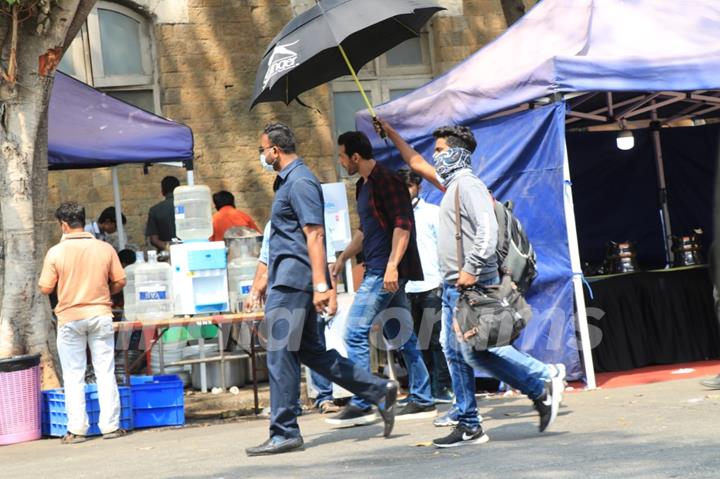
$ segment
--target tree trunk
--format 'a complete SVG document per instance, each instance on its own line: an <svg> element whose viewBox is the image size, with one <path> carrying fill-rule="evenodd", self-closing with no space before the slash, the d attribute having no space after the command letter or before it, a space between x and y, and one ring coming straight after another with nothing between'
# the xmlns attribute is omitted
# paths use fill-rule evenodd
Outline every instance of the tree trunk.
<svg viewBox="0 0 720 479"><path fill-rule="evenodd" d="M17 330L15 337L21 343L12 345L10 352L42 353L43 379L49 379L48 384L57 386L57 377L53 382L54 371L53 362L47 346L47 332L43 336L39 330L47 328L47 317L33 315L40 309L36 301L39 258L35 232L35 216L33 208L33 196L47 194L34 189L33 174L36 152L35 143L50 81L34 74L34 78L24 80L22 84L33 83L32 87L21 92L15 104L6 104L3 121L0 127L0 152L4 160L0 172L0 209L5 247L4 282L0 316L0 323L15 323ZM33 344L27 341L32 338ZM45 324L38 324L44 320Z"/></svg>
<svg viewBox="0 0 720 479"><path fill-rule="evenodd" d="M0 152L3 160L0 164L0 224L2 228L0 243L0 259L2 263L2 280L0 302L0 357L21 353L42 354L43 388L56 387L59 383L53 357L54 326L52 322L47 298L39 294L37 283L47 243L46 223L47 207L47 112L54 71L59 59L58 50L73 38L95 0L65 0L52 3L49 26L43 34L37 34L37 21L31 19L22 24L18 46L18 86L3 98L0 107Z"/></svg>

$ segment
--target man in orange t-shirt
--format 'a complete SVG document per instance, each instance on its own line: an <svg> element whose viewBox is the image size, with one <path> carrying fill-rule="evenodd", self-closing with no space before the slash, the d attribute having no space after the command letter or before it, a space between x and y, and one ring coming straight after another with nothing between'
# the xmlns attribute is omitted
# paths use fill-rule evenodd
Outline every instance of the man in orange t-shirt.
<svg viewBox="0 0 720 479"><path fill-rule="evenodd" d="M98 426L105 439L126 435L126 431L119 427L120 401L114 371L114 335L112 325L111 295L120 292L126 284L125 274L114 248L108 243L95 239L92 234L84 231L85 221L85 209L77 203L69 202L61 205L55 213L63 233L62 241L50 249L46 255L39 283L41 293L48 295L57 289L58 303L54 310L58 320L57 346L63 374L68 422L67 434L61 439L64 444L83 442L90 426L85 403L85 373L87 364L86 347L90 348L96 380L100 410Z"/></svg>
<svg viewBox="0 0 720 479"><path fill-rule="evenodd" d="M213 195L213 201L217 211L213 216L213 234L209 241L223 241L226 230L235 227L247 227L256 230L259 234L261 232L251 217L245 213L235 208L235 198L230 192L222 190Z"/></svg>

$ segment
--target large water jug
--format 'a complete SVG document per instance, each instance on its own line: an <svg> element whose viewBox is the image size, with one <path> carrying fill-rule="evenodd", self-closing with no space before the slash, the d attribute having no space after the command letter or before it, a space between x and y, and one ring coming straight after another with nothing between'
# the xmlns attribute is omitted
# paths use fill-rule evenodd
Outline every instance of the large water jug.
<svg viewBox="0 0 720 479"><path fill-rule="evenodd" d="M243 303L245 299L250 293L257 266L257 259L253 257L245 256L233 259L228 265L229 300L232 312L241 312L243 307Z"/></svg>
<svg viewBox="0 0 720 479"><path fill-rule="evenodd" d="M181 186L175 189L173 194L174 198L176 236L184 241L208 240L213 233L212 218L212 202L210 188L204 185L194 185L192 186Z"/></svg>
<svg viewBox="0 0 720 479"><path fill-rule="evenodd" d="M123 290L124 304L124 315L127 321L135 321L137 318L137 300L135 282L135 271L140 265L145 263L144 254L142 251L136 251L136 262L127 266L125 269L126 279L126 285Z"/></svg>
<svg viewBox="0 0 720 479"><path fill-rule="evenodd" d="M148 250L148 262L140 265L136 268L134 276L137 302L136 307L136 318L140 321L166 320L173 317L172 267L168 264L157 262L157 252Z"/></svg>

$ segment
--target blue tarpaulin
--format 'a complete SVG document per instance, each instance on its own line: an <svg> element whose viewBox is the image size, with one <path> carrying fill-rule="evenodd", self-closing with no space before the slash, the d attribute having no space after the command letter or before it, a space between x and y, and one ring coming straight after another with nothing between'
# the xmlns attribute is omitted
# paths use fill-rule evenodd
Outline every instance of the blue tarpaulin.
<svg viewBox="0 0 720 479"><path fill-rule="evenodd" d="M431 159L432 132L440 126L458 124L470 126L478 137L479 146L473 157L475 170L500 198L513 200L539 254L539 284L529 297L534 309L541 310L518 342L519 347L546 361L564 361L572 378L583 376L573 320L573 285L577 301L583 301L579 281L580 274L569 173L565 162L564 102L492 120L479 120L541 98L557 100L562 94L591 92L682 91L720 88L720 2L656 0L543 0L497 39L445 74L401 98L375 108L378 116L390 123L427 158ZM372 137L377 156L397 168L401 163L396 152L376 136L367 110L357 115L357 127ZM657 201L657 188L647 187L646 209ZM632 166L643 169L650 182L656 173L648 162ZM595 384L591 365L586 368L589 384ZM439 191L426 191L429 200L438 200ZM586 350L582 356L590 365L591 357ZM578 318L582 331L588 323ZM590 344L586 328L585 343ZM555 314L546 311L554 306ZM640 148L645 140L640 136Z"/></svg>
<svg viewBox="0 0 720 479"><path fill-rule="evenodd" d="M163 118L116 99L58 71L55 77L49 108L48 160L50 169L69 169L107 167L125 163L150 163L191 160L193 156L193 135L189 127Z"/></svg>
<svg viewBox="0 0 720 479"><path fill-rule="evenodd" d="M557 93L605 91L680 91L712 89L720 87L720 1L639 0L543 0L499 37L444 75L405 96L377 108L377 115L390 121L411 140L429 135L437 127L449 124L464 123ZM373 131L366 111L357 118L363 131Z"/></svg>
<svg viewBox="0 0 720 479"><path fill-rule="evenodd" d="M518 114L487 121L480 121L466 124L472 129L479 145L473 157L473 170L488 186L499 201L512 200L515 205L514 211L525 227L538 256L539 274L527 298L533 308L533 319L515 344L535 357L546 362L567 364L569 377L582 377L582 370L578 354L574 320L572 289L572 270L568 253L568 243L564 209L563 167L564 149L564 105L560 103L522 114ZM376 158L396 168L404 165L393 148L375 149ZM415 148L427 158L431 158L434 145L432 136L414 144ZM442 193L424 181L422 193L426 200L439 204Z"/></svg>

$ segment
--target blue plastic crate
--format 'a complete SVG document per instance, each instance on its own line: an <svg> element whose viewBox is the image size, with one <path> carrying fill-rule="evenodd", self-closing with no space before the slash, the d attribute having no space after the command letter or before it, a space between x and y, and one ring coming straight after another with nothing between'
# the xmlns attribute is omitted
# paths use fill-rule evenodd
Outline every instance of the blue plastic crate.
<svg viewBox="0 0 720 479"><path fill-rule="evenodd" d="M142 428L168 426L181 426L185 424L184 405L184 386L179 377L174 375L165 375L161 376L131 376L133 420L134 428Z"/></svg>
<svg viewBox="0 0 720 479"><path fill-rule="evenodd" d="M43 435L61 437L67 433L67 415L65 405L65 398L64 389L42 390L42 401L41 414ZM92 436L101 434L98 424L100 410L96 384L88 384L85 391L86 397L86 409L90 426L86 434ZM130 387L118 387L121 407L120 416L120 427L127 430L133 430L132 413L132 400Z"/></svg>

